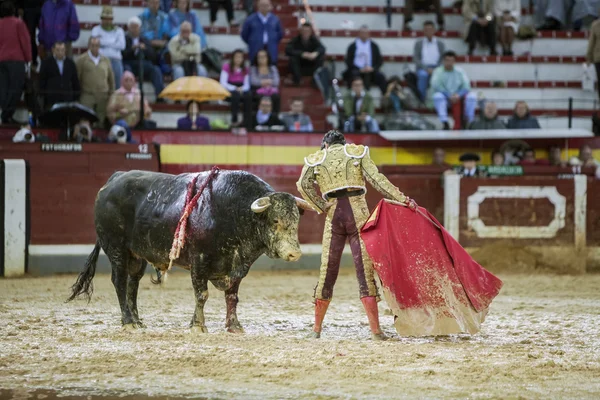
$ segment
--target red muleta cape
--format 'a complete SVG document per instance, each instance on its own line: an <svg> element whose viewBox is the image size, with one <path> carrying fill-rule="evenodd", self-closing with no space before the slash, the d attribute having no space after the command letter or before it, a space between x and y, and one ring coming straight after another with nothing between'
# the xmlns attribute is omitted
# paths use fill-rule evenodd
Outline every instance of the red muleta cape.
<svg viewBox="0 0 600 400"><path fill-rule="evenodd" d="M484 320L489 306L502 287L502 282L475 261L426 209L419 207L420 213L382 199L361 231L361 236L382 282L385 298L396 317L395 324L399 334L408 336L441 335L466 332L475 334Z"/></svg>

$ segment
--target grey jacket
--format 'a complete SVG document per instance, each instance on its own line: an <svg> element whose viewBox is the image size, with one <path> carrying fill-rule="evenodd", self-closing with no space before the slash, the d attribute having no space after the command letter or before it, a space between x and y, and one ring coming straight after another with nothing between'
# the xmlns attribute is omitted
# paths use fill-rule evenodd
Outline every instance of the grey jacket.
<svg viewBox="0 0 600 400"><path fill-rule="evenodd" d="M312 122L309 116L303 113L296 116L290 113L284 113L280 116L285 125L288 131L297 132L313 132L313 127ZM299 127L295 128L295 122L299 122Z"/></svg>
<svg viewBox="0 0 600 400"><path fill-rule="evenodd" d="M506 129L506 125L501 120L497 118L489 119L483 116L477 120L471 123L468 129L473 130L487 130L502 129Z"/></svg>
<svg viewBox="0 0 600 400"><path fill-rule="evenodd" d="M423 38L415 42L414 50L413 55L413 60L415 64L417 69L424 69L425 67L422 62L422 56L423 42L428 39ZM443 54L445 50L445 46L443 42L437 38L436 39L440 56L437 65L438 67L441 63Z"/></svg>

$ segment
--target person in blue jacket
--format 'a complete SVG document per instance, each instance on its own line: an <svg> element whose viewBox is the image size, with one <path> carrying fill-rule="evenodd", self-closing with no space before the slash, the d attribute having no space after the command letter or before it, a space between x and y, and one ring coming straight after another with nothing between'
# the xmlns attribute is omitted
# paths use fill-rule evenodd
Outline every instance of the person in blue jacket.
<svg viewBox="0 0 600 400"><path fill-rule="evenodd" d="M166 21L166 28L165 30L170 38L172 38L179 33L179 30L182 23L186 21L192 25L192 32L200 36L202 50L207 49L207 39L204 31L197 14L190 9L190 0L177 0L177 8L172 9L168 14Z"/></svg>
<svg viewBox="0 0 600 400"><path fill-rule="evenodd" d="M257 5L258 11L249 16L244 23L241 34L241 37L248 46L249 59L253 60L260 49L266 49L273 64L277 64L278 54L278 45L283 36L283 30L279 18L271 13L272 5L270 0L259 0Z"/></svg>

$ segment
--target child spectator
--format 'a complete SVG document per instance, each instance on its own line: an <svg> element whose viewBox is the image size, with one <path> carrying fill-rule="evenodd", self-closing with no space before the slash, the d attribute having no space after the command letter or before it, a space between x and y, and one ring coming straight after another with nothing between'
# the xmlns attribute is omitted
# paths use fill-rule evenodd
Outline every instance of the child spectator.
<svg viewBox="0 0 600 400"><path fill-rule="evenodd" d="M231 96L227 99L231 104L231 119L233 127L238 127L240 124L238 120L239 118L240 102L243 105L244 121L247 125L251 119L251 105L249 69L244 64L244 52L239 49L233 52L230 62L224 64L220 76L220 84L230 92Z"/></svg>

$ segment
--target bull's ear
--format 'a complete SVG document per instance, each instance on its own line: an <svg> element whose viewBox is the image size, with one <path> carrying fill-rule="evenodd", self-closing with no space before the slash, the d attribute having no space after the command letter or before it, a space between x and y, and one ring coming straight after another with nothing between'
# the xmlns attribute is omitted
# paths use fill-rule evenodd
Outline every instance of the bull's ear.
<svg viewBox="0 0 600 400"><path fill-rule="evenodd" d="M260 213L264 212L267 208L271 206L271 202L269 197L263 197L254 201L251 206L251 210L255 213Z"/></svg>

